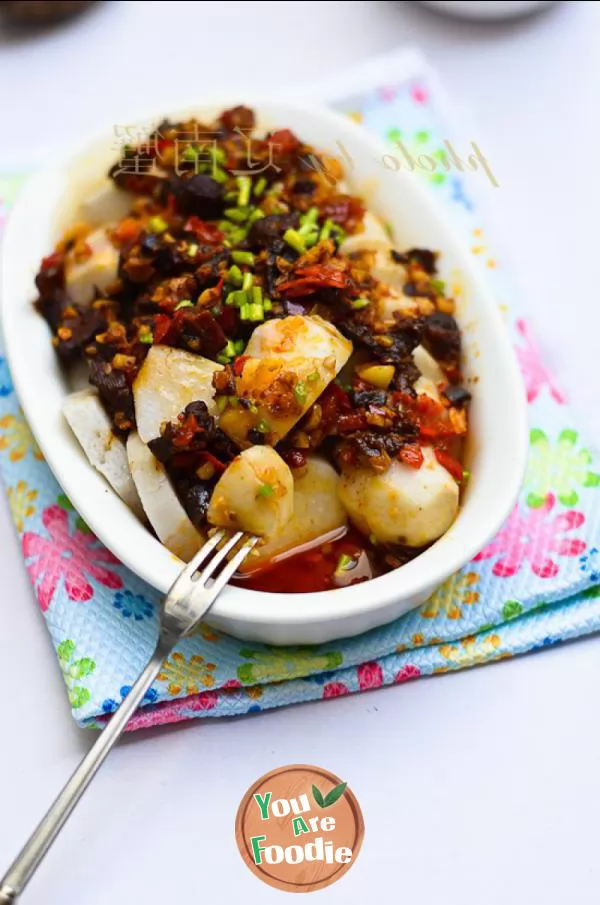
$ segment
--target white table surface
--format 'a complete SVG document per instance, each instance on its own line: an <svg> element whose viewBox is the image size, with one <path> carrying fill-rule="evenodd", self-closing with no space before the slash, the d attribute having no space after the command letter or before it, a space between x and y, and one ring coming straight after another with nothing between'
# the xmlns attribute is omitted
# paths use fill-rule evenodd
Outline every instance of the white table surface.
<svg viewBox="0 0 600 905"><path fill-rule="evenodd" d="M600 875L596 844L600 798L598 691L600 687L600 639L593 638L515 660L364 695L228 721L209 720L129 737L113 754L22 900L33 905L99 905L138 902L270 903L285 896L258 882L242 863L234 843L233 822L240 799L251 781L275 766L299 761L323 765L351 782L366 818L366 840L358 861L343 881L317 895L328 904L382 900L469 905L597 903ZM35 148L57 145L111 116L116 123L137 104L170 100L180 86L187 97L208 84L244 92L297 84L298 78L328 76L352 63L408 44L419 45L439 68L448 89L461 106L472 133L492 162L501 187L482 189L500 248L530 309L546 357L576 400L590 433L600 440L597 379L600 306L597 276L590 267L598 258L600 4L565 2L539 18L494 26L450 22L409 3L379 2L262 3L113 2L56 32L26 40L0 32L0 168L28 163ZM0 765L0 869L4 867L94 738L73 725L49 640L34 602L2 494L0 502L0 682L2 689Z"/></svg>

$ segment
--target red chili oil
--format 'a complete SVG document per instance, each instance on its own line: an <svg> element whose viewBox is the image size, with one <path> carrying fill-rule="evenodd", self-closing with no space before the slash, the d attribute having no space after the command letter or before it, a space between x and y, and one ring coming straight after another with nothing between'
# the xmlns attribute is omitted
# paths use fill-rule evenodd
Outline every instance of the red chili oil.
<svg viewBox="0 0 600 905"><path fill-rule="evenodd" d="M342 536L293 555L274 563L269 563L248 575L238 574L233 583L243 588L274 593L309 593L336 589L363 582L400 566L420 553L420 549L399 548L389 549L373 545L356 530L350 527Z"/></svg>

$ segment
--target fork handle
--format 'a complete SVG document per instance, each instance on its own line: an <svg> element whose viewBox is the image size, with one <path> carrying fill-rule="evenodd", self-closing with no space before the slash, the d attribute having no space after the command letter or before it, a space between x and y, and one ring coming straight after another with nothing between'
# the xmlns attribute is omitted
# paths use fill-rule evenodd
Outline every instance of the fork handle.
<svg viewBox="0 0 600 905"><path fill-rule="evenodd" d="M102 731L94 745L85 756L11 865L0 883L0 905L11 905L26 886L94 776L123 732L128 722L156 677L173 644L161 638L147 666Z"/></svg>

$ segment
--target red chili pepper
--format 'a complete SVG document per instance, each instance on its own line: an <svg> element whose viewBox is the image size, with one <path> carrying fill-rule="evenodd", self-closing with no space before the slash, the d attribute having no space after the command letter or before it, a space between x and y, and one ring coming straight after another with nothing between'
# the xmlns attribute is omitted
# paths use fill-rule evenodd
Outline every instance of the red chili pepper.
<svg viewBox="0 0 600 905"><path fill-rule="evenodd" d="M306 267L302 267L297 270L293 279L286 281L278 286L279 291L283 292L292 297L311 294L325 287L340 289L348 288L350 284L348 277L343 271L328 265L311 265Z"/></svg>
<svg viewBox="0 0 600 905"><path fill-rule="evenodd" d="M337 419L336 425L339 432L359 430L366 428L367 423L364 415L359 413L353 413L349 414L340 414Z"/></svg>
<svg viewBox="0 0 600 905"><path fill-rule="evenodd" d="M175 143L173 139L159 139L156 143L156 150L159 158L165 150L173 147Z"/></svg>
<svg viewBox="0 0 600 905"><path fill-rule="evenodd" d="M463 468L461 464L448 453L441 449L435 448L434 453L438 462L446 469L457 482L462 482L463 478Z"/></svg>
<svg viewBox="0 0 600 905"><path fill-rule="evenodd" d="M63 262L63 254L59 252L55 252L55 253L43 258L41 264L41 270L47 270L52 268L61 266Z"/></svg>
<svg viewBox="0 0 600 905"><path fill-rule="evenodd" d="M216 227L206 222L195 216L189 217L184 226L185 230L193 232L198 240L203 243L213 245L217 245L222 243L225 235Z"/></svg>
<svg viewBox="0 0 600 905"><path fill-rule="evenodd" d="M322 421L324 425L331 426L335 423L340 413L351 411L350 401L347 394L337 383L333 382L326 389L320 398L319 402L322 409Z"/></svg>
<svg viewBox="0 0 600 905"><path fill-rule="evenodd" d="M428 417L436 417L444 412L444 406L427 394L422 393L418 395L416 402L417 411L421 414Z"/></svg>
<svg viewBox="0 0 600 905"><path fill-rule="evenodd" d="M233 367L233 369L235 376L240 377L242 376L243 369L246 362L252 356L242 355L235 360Z"/></svg>
<svg viewBox="0 0 600 905"><path fill-rule="evenodd" d="M114 237L118 242L125 243L130 242L137 238L143 225L139 219L130 217L125 217L114 230Z"/></svg>
<svg viewBox="0 0 600 905"><path fill-rule="evenodd" d="M455 432L446 424L438 423L432 426L420 426L420 438L431 441L433 440L438 441L444 439L456 438Z"/></svg>
<svg viewBox="0 0 600 905"><path fill-rule="evenodd" d="M192 415L186 418L177 428L173 436L172 441L174 447L179 447L184 448L190 445L196 433L201 432L199 426L195 417Z"/></svg>
<svg viewBox="0 0 600 905"><path fill-rule="evenodd" d="M407 444L398 451L398 459L405 464L415 469L419 469L422 466L424 459L423 453L420 447L416 444Z"/></svg>
<svg viewBox="0 0 600 905"><path fill-rule="evenodd" d="M161 314L154 315L154 322L153 339L155 344L159 344L167 337L173 325L173 321L167 315Z"/></svg>
<svg viewBox="0 0 600 905"><path fill-rule="evenodd" d="M288 154L297 149L300 145L300 141L290 129L283 129L273 132L269 137L268 144L280 146L275 150L281 154Z"/></svg>
<svg viewBox="0 0 600 905"><path fill-rule="evenodd" d="M203 451L200 456L203 460L212 464L216 471L222 472L226 469L226 465L216 458L214 455L207 451Z"/></svg>

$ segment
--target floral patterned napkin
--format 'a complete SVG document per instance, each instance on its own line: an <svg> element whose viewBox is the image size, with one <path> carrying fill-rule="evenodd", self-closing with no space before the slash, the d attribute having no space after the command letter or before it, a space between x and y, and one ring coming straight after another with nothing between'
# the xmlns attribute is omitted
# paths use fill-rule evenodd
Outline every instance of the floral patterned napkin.
<svg viewBox="0 0 600 905"><path fill-rule="evenodd" d="M355 638L315 647L278 648L238 641L203 625L171 655L130 726L138 728L203 716L236 715L302 701L328 698L504 658L596 631L600 628L600 470L566 407L564 397L543 365L522 312L503 304L526 384L531 423L529 468L519 502L498 535L467 567L447 581L423 606L392 623ZM158 628L158 593L136 578L97 541L71 505L44 462L18 406L4 359L0 359L0 468L36 597L53 641L75 719L82 726L98 727L125 695L153 650ZM448 136L435 79L426 67L391 79L388 85L371 77L351 98L338 94L334 105L392 143L400 139L411 154L442 161L442 140ZM468 191L472 172L462 176L441 166L422 176L459 223L471 250L496 286L499 301L506 297L500 269L490 250ZM23 176L0 177L0 220L6 212Z"/></svg>

